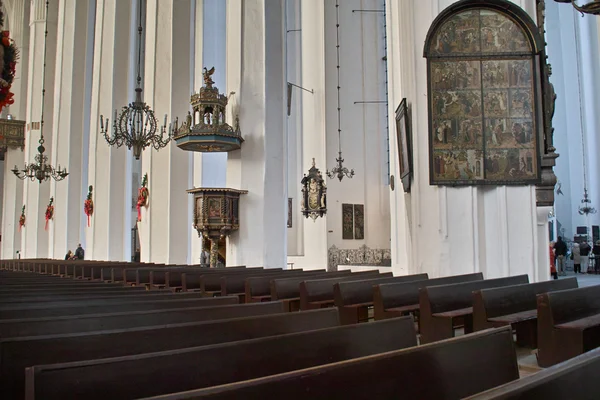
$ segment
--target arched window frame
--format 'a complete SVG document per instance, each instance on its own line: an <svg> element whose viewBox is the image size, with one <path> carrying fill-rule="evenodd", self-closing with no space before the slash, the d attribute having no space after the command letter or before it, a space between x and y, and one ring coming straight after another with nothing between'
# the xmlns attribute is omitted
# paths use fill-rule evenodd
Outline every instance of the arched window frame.
<svg viewBox="0 0 600 400"><path fill-rule="evenodd" d="M425 41L424 56L427 60L428 87L430 184L444 186L501 185L532 185L540 183L542 175L542 155L545 151L544 122L544 108L542 92L543 65L542 58L545 44L539 29L529 15L521 8L509 2L502 0L465 0L456 3L447 8L435 19L430 28ZM451 179L441 179L436 176L436 162L440 161L434 154L434 134L440 127L434 127L432 76L432 63L443 61L479 61L483 67L483 62L492 60L525 60L531 60L532 94L532 139L535 139L535 146L531 149L534 153L533 158L535 162L535 173L525 177L518 174L505 176L501 178L495 177L490 179L486 170L486 156L493 153L493 149L488 151L486 143L485 113L483 111L484 88L483 84L478 88L481 92L482 113L481 118L481 147L482 155L481 176L470 179L462 176ZM477 52L453 54L442 54L432 51L433 44L441 27L452 18L461 13L478 10L491 11L501 14L511 20L520 28L529 44L530 50L526 52L513 52L489 53ZM443 152L449 153L465 150L460 148L442 151L438 149L438 155ZM510 122L510 117L500 117Z"/></svg>

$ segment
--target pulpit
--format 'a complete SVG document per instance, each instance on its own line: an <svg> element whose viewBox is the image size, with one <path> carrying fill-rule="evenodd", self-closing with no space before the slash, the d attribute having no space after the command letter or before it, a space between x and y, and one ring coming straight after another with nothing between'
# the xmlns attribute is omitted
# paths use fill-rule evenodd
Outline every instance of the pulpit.
<svg viewBox="0 0 600 400"><path fill-rule="evenodd" d="M210 249L210 268L216 268L218 260L219 241L232 232L239 229L239 202L241 193L246 195L247 191L227 188L194 188L187 191L189 193L194 195L194 217L193 225L201 237L210 240L211 244Z"/></svg>

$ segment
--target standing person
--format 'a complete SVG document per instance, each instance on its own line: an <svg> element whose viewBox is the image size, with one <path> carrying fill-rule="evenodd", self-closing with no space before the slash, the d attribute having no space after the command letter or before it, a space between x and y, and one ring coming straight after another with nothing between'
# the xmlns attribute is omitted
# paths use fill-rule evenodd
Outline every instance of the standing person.
<svg viewBox="0 0 600 400"><path fill-rule="evenodd" d="M554 247L554 242L551 242L549 246L550 268L551 275L554 279L558 279L558 276L557 271L555 265L555 255L553 245Z"/></svg>
<svg viewBox="0 0 600 400"><path fill-rule="evenodd" d="M600 240L598 240L593 247L592 252L594 255L594 261L595 259L594 266L594 272L597 272L600 265Z"/></svg>
<svg viewBox="0 0 600 400"><path fill-rule="evenodd" d="M580 272L584 274L587 273L589 264L589 255L592 249L588 243L586 242L588 241L583 241L583 242L580 247L581 259L581 263Z"/></svg>
<svg viewBox="0 0 600 400"><path fill-rule="evenodd" d="M568 250L566 243L563 241L561 236L558 236L557 241L553 247L555 251L556 260L557 266L557 271L558 275L562 276L566 275L565 268L565 258L567 254Z"/></svg>
<svg viewBox="0 0 600 400"><path fill-rule="evenodd" d="M75 258L79 260L84 260L84 254L85 254L84 250L81 245L82 244L78 244L78 246L75 252Z"/></svg>
<svg viewBox="0 0 600 400"><path fill-rule="evenodd" d="M579 244L578 243L574 243L572 249L572 257L574 265L574 272L576 273L581 272L581 258L582 260L581 252L581 248Z"/></svg>

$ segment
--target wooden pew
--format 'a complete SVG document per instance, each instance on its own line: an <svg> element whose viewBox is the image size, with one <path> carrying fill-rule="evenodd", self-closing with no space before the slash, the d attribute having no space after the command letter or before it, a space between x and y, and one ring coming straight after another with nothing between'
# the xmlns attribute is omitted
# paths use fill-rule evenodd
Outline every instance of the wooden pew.
<svg viewBox="0 0 600 400"><path fill-rule="evenodd" d="M0 338L4 338L49 335L67 333L86 332L98 330L117 329L124 329L136 327L188 322L213 320L272 314L283 312L283 305L277 301L267 303L222 305L194 307L174 309L164 309L144 311L116 312L101 314L70 315L57 317L35 318L0 320Z"/></svg>
<svg viewBox="0 0 600 400"><path fill-rule="evenodd" d="M202 292L203 277L208 274L212 274L220 272L216 269L203 268L198 271L190 272L186 272L181 274L181 283L182 291L198 291ZM248 269L245 267L230 267L223 269L219 269L225 273L229 273L240 272ZM252 270L264 269L262 268L252 268ZM219 291L220 289L220 280L219 282Z"/></svg>
<svg viewBox="0 0 600 400"><path fill-rule="evenodd" d="M258 272L252 272L229 274L221 276L221 284L220 295L236 295L240 297L240 303L245 302L245 283L247 278L254 277L268 277L281 275L287 273L281 269L266 269ZM300 272L304 272L300 269L291 271L291 277Z"/></svg>
<svg viewBox="0 0 600 400"><path fill-rule="evenodd" d="M464 324L465 333L473 332L472 319L472 292L477 290L528 283L528 274L509 277L437 286L428 286L419 289L420 331L420 343L430 343L434 341L450 338L454 336L454 329L460 324Z"/></svg>
<svg viewBox="0 0 600 400"><path fill-rule="evenodd" d="M342 325L353 324L368 320L368 309L373 306L373 286L379 284L408 282L413 281L423 281L428 279L428 274L421 274L384 278L371 279L355 281L339 282L334 285L334 303L340 314L340 321Z"/></svg>
<svg viewBox="0 0 600 400"><path fill-rule="evenodd" d="M20 297L27 296L36 296L49 295L61 293L92 293L110 292L139 291L141 288L127 288L117 284L95 283L84 284L80 280L79 284L71 285L68 284L64 285L60 283L55 284L43 283L45 284L27 285L22 285L0 286L0 298L16 294Z"/></svg>
<svg viewBox="0 0 600 400"><path fill-rule="evenodd" d="M600 388L597 383L598 373L600 369L600 349L596 349L526 377L500 386L469 397L465 400L528 400L532 399L555 400L573 399L582 400L595 400L600 398Z"/></svg>
<svg viewBox="0 0 600 400"><path fill-rule="evenodd" d="M84 306L88 305L92 306L125 303L136 303L140 302L175 299L199 298L204 297L199 293L181 293L176 296L172 293L168 292L163 293L149 292L142 291L136 296L98 296L79 298L72 298L43 302L28 302L6 303L0 304L0 316L5 315L4 310L9 312L21 310L46 308L50 309L55 308L79 306Z"/></svg>
<svg viewBox="0 0 600 400"><path fill-rule="evenodd" d="M284 301L284 307L289 311L298 311L300 308L299 304L300 300L300 291L299 287L301 282L307 278L305 277L296 277L292 278L278 278L271 281L270 286L271 300ZM358 279L366 274L362 272L352 274L348 269L344 271L328 272L316 275L315 280L317 277L326 279L344 276L354 276ZM365 273L371 275L371 270Z"/></svg>
<svg viewBox="0 0 600 400"><path fill-rule="evenodd" d="M193 399L231 400L236 399L255 399L264 398L294 400L317 399L339 400L354 399L459 399L518 379L519 371L510 328L506 327L481 332L445 341L360 358L261 378L208 388L153 397L158 400Z"/></svg>
<svg viewBox="0 0 600 400"><path fill-rule="evenodd" d="M411 313L418 313L419 307L419 289L426 286L431 286L483 280L483 273L478 273L459 275L430 279L423 281L418 281L398 283L373 285L374 319L379 320L397 317Z"/></svg>
<svg viewBox="0 0 600 400"><path fill-rule="evenodd" d="M270 284L273 279L283 279L291 277L298 277L319 276L326 273L326 270L322 269L313 271L293 270L283 271L282 273L274 274L267 276L259 276L247 277L245 280L245 302L247 303L267 301L271 301Z"/></svg>
<svg viewBox="0 0 600 400"><path fill-rule="evenodd" d="M577 277L563 279L535 283L479 290L473 293L473 329L477 331L499 326L510 325L516 330L518 345L529 346L537 349L537 295L542 293L578 288Z"/></svg>
<svg viewBox="0 0 600 400"><path fill-rule="evenodd" d="M115 357L209 345L325 328L339 325L337 311L332 309L297 313L288 313L213 321L197 322L105 331L97 331L84 333L0 339L0 384L3 396L9 399L22 399L24 395L25 368L30 366Z"/></svg>
<svg viewBox="0 0 600 400"><path fill-rule="evenodd" d="M415 346L417 342L412 320L406 317L357 326L336 327L231 343L107 359L93 360L28 368L26 374L27 400L46 398L117 399L138 398L224 384L276 374Z"/></svg>
<svg viewBox="0 0 600 400"><path fill-rule="evenodd" d="M538 362L541 367L548 367L577 356L600 346L600 286L591 286L582 288L540 294L537 298L538 322Z"/></svg>
<svg viewBox="0 0 600 400"><path fill-rule="evenodd" d="M112 302L100 302L95 305L80 305L77 301L68 306L18 309L12 309L0 310L0 320L13 319L47 318L73 315L96 314L102 314L114 312L128 312L186 308L238 304L238 298L234 296L224 296L212 298L203 297L191 298L176 298L172 297L161 300L147 301L126 301L118 303Z"/></svg>
<svg viewBox="0 0 600 400"><path fill-rule="evenodd" d="M300 296L300 310L304 310L315 309L334 306L334 285L339 282L356 280L356 277L353 273L352 275L333 278L307 280L300 282L299 288ZM360 279L393 277L392 273L384 273L380 274L379 271L369 271L359 278Z"/></svg>

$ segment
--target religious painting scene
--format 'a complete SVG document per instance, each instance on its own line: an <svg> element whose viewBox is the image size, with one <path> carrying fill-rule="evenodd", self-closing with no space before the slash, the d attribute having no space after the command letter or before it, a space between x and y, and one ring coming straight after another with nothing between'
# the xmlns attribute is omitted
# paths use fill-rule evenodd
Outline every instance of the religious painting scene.
<svg viewBox="0 0 600 400"><path fill-rule="evenodd" d="M447 57L429 61L431 97L431 121L430 125L432 154L432 183L461 184L505 181L517 183L534 180L538 178L537 157L537 128L535 124L535 115L533 92L533 64L531 59L507 58L509 54L530 51L530 47L521 29L511 20L497 13L485 11L477 12L469 11L455 16L438 30L437 37L450 35L445 29L450 26L457 30L457 34L469 31L461 40L460 44L450 46L451 50L443 52L436 48L433 54L442 53ZM481 49L461 47L476 28L481 32ZM483 58L479 60L465 60L453 59L462 51L476 57L484 52L498 54L503 58ZM534 160L529 163L512 163L513 156L526 148ZM468 168L464 163L476 154L482 158L478 160L480 165L485 164L478 175L474 163ZM511 164L510 168L494 169L492 165L500 160L505 164ZM493 149L515 150L489 153Z"/></svg>

